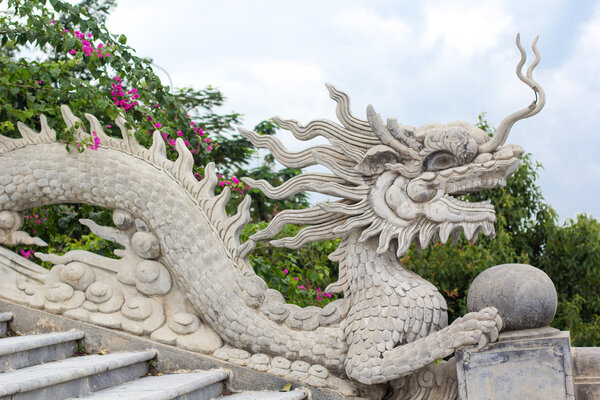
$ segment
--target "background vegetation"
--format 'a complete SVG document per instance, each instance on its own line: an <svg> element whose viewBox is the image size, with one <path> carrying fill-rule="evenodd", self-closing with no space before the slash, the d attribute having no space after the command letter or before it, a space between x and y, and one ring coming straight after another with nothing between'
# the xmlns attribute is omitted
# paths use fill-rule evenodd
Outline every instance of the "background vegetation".
<svg viewBox="0 0 600 400"><path fill-rule="evenodd" d="M137 141L149 147L152 132L159 129L167 144L169 157L175 158L174 140L181 136L194 156L197 177L202 177L204 164L212 161L217 163L222 187L230 186L236 195L230 205L233 210L244 194L250 193L253 199L252 222L243 232L245 237L259 229L281 209L306 207L308 203L305 195L275 202L244 186L235 176L250 176L256 179L266 179L276 185L298 174L298 170L276 170L272 156L268 155L260 166L248 170L248 162L255 152L249 143L232 130L242 117L239 113L219 114L213 111L226 101L219 89L211 87L198 90L191 88L174 89L164 86L154 72L150 61L137 56L125 37L108 32L104 23L116 0L85 0L75 6L58 0L8 0L1 4L9 6L0 16L0 134L18 138L16 122L21 121L39 129L39 114L44 113L65 144L82 150L90 144L76 142L60 118L59 104L68 104L77 116L87 112L99 117L109 135L120 135L111 122L120 112L134 128ZM545 202L536 180L542 166L527 155L521 167L505 187L466 196L474 201L490 198L497 211L496 239L482 238L475 245L461 238L456 245L434 245L419 253L412 249L401 259L405 265L436 285L447 299L451 320L466 312L466 296L470 283L483 270L497 264L518 262L532 264L544 270L554 281L559 295L559 305L553 327L570 330L575 346L600 346L600 222L584 214L560 224L552 207ZM289 301L301 305L322 305L336 297L322 291L329 282L337 280L337 266L326 258L337 246L336 241L315 243L295 251L259 245L250 258L254 268L272 287L281 291ZM110 211L83 205L59 205L31 210L25 217L25 229L47 241L50 246L40 251L62 253L74 249L86 249L113 257L114 245L91 234L77 222L79 218L91 218L103 225L112 224ZM258 133L273 135L277 127L269 120L254 128ZM31 257L36 248L32 246L14 248L25 257ZM478 126L491 133L492 129L480 115ZM287 226L282 235L293 235L299 227Z"/></svg>

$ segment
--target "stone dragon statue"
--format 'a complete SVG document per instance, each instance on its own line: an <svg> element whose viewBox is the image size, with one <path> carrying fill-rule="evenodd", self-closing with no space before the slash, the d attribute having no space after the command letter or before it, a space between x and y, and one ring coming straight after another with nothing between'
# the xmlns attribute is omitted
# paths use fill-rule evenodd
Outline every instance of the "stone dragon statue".
<svg viewBox="0 0 600 400"><path fill-rule="evenodd" d="M304 126L293 120L276 119L277 123L302 141L321 136L331 142L298 152L288 152L276 138L240 130L255 146L269 149L278 161L289 168L302 168L317 164L327 167L332 173L302 173L276 188L264 181L244 180L270 197L280 199L304 191L313 191L341 198L301 210L286 210L277 214L267 227L240 245L238 235L249 220L250 199L247 195L234 216L227 216L224 209L230 195L228 188L215 196L215 165L207 165L204 179L198 181L192 174L193 158L180 138L175 143L180 156L173 162L166 158L163 138L155 131L150 150L139 145L121 117L117 121L124 139L108 137L96 118L86 113L91 128L101 140L97 151L68 152L41 115L41 133L19 123L20 139L0 138L0 244L41 243L21 230L23 210L58 203L86 203L115 210L115 228L100 227L87 220L86 224L95 232L124 245L128 259L144 271L133 280L117 278L145 295L163 294L175 286L184 296L189 312L213 330L224 343L237 349L325 367L335 375L371 386L412 376L422 368L447 369L444 363L432 366L435 361L452 355L456 348L469 345L483 346L497 339L503 323L494 307L471 313L448 324L445 300L433 285L405 268L399 260L413 242L419 248L463 235L474 241L480 231L489 236L494 234L495 211L490 202L474 203L462 202L453 196L506 185L506 179L519 168L523 148L504 144L514 122L537 114L544 106L545 94L531 75L540 58L534 42L535 59L524 75L522 69L527 57L516 36L521 59L516 68L517 77L534 91L537 99L530 105L504 118L492 139L483 131L467 123L429 124L417 128L400 124L393 118L384 123L371 105L367 109L367 121L351 115L348 96L327 84L341 124L319 119ZM255 274L247 259L257 241L274 237L287 224L307 225L295 236L271 241L271 245L296 248L314 240L342 239L330 259L339 262L339 280L326 289L345 296L322 308L293 306ZM68 277L50 287L37 307L46 307L58 297L57 286L69 284L70 293L82 292L81 299L52 310L81 318L75 311L86 309L86 322L103 309L88 306L107 291L93 283L81 284L84 274L72 269L59 275ZM23 293L9 295L14 300L32 304L33 289L24 288L33 281L41 289L52 273L5 254L5 263L27 279L11 278ZM118 301L104 311L125 320L138 306L127 306L127 290ZM79 120L63 105L63 118L81 140L89 135ZM163 271L162 290L137 284L151 271ZM153 326L144 325L134 332L149 336L163 325L165 317ZM57 264L77 260L77 254L45 257ZM169 307L162 303L169 320ZM452 398L448 393L435 398ZM134 326L119 322L118 327Z"/></svg>

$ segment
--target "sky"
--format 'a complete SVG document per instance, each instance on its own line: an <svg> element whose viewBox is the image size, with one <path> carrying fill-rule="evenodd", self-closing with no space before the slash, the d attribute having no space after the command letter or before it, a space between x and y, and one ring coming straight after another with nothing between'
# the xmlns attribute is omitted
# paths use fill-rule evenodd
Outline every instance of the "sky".
<svg viewBox="0 0 600 400"><path fill-rule="evenodd" d="M244 114L242 126L250 130L259 122L273 116L295 119L303 123L322 118L335 120L335 104L329 97L324 83L331 83L350 96L353 114L366 120L366 106L371 103L383 118L396 118L400 124L418 126L431 122L445 123L458 120L474 123L483 111L491 126L497 126L505 116L531 103L534 93L515 77L515 67L520 57L514 41L517 31L532 60L530 44L539 34L538 48L542 58L533 75L546 92L546 106L537 116L515 123L507 142L520 145L544 166L538 180L545 198L557 210L561 222L583 212L600 217L600 114L600 0L409 1L390 0L216 1L181 0L170 2L150 0L121 0L108 19L107 26L111 32L124 34L139 56L152 58L157 65L167 70L175 86L202 88L209 85L219 88L227 98L222 112L234 111ZM277 136L288 146L296 149L307 145L293 139L289 132L281 131ZM168 84L166 74L157 69L157 73Z"/></svg>

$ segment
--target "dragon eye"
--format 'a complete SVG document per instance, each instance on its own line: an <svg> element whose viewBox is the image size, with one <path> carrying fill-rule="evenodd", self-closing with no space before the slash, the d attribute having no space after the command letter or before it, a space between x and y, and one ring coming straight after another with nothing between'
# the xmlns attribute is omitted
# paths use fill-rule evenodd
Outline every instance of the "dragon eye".
<svg viewBox="0 0 600 400"><path fill-rule="evenodd" d="M449 152L445 151L439 151L429 155L424 161L423 165L424 171L437 171L442 170L456 166L458 163L457 157L453 154Z"/></svg>

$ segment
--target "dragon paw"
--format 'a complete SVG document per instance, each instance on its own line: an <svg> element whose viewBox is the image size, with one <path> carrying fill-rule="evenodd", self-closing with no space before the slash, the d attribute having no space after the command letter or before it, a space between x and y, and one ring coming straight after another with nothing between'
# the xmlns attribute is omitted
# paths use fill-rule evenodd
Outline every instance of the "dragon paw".
<svg viewBox="0 0 600 400"><path fill-rule="evenodd" d="M452 339L452 343L454 348L462 347L470 345L476 345L479 350L489 343L496 341L503 326L503 321L496 308L492 307L488 307L476 312L471 312L453 322L449 328L449 332Z"/></svg>

